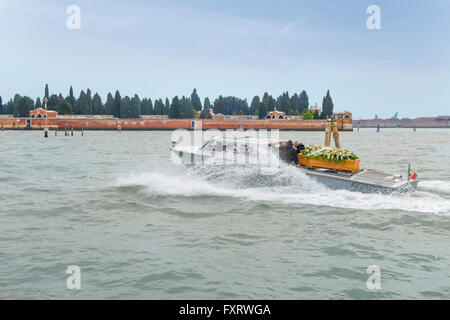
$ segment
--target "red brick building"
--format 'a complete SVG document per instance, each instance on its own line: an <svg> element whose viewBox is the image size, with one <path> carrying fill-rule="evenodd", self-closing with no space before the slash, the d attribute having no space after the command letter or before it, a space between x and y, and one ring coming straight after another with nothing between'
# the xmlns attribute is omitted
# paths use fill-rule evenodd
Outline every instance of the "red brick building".
<svg viewBox="0 0 450 320"><path fill-rule="evenodd" d="M41 108L37 108L35 109L30 111L30 118L57 118L58 113L55 111L50 110L46 111L45 109Z"/></svg>

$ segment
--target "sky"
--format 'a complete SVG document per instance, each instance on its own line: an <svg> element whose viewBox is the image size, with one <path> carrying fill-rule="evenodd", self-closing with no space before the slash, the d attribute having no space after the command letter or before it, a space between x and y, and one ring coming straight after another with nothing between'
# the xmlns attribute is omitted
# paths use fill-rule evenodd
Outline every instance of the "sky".
<svg viewBox="0 0 450 320"><path fill-rule="evenodd" d="M137 94L141 97L160 98L188 95L196 88L202 100L207 96L212 100L221 95L233 95L250 100L256 95L262 96L265 92L277 96L287 90L291 95L306 90L311 104L320 103L329 88L336 111L352 111L354 119L379 117L388 118L398 112L400 118L407 117L450 115L450 0L280 0L276 1L260 0L184 0L127 1L79 0L0 0L0 95L5 103L17 93L35 98L44 96L44 87L47 82L51 92L67 95L72 84L75 95L88 88L105 98L108 92L119 90L122 96ZM380 6L380 30L368 30L366 22L370 15L366 11L370 5ZM69 29L67 7L77 5L81 12L80 29Z"/></svg>

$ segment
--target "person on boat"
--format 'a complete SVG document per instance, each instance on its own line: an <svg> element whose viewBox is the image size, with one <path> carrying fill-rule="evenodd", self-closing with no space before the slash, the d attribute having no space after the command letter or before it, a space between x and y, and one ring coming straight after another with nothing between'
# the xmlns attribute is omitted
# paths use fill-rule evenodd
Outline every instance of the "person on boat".
<svg viewBox="0 0 450 320"><path fill-rule="evenodd" d="M281 142L280 144L279 151L279 156L280 160L285 161L286 161L286 144L285 142Z"/></svg>
<svg viewBox="0 0 450 320"><path fill-rule="evenodd" d="M295 165L299 164L299 161L297 152L297 148L294 147L292 140L289 140L286 145L286 159L285 161L290 164Z"/></svg>
<svg viewBox="0 0 450 320"><path fill-rule="evenodd" d="M304 149L305 151L305 146L297 141L294 142L294 147L296 148L297 152L297 154L301 153Z"/></svg>

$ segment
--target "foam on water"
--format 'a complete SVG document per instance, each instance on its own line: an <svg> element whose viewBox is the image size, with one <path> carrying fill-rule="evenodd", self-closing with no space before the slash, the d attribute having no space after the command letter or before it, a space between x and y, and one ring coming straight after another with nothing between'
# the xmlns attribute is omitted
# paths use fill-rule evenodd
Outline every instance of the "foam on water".
<svg viewBox="0 0 450 320"><path fill-rule="evenodd" d="M418 188L419 190L430 191L435 193L439 193L445 195L450 195L450 181L434 180L430 180L432 181L421 181Z"/></svg>
<svg viewBox="0 0 450 320"><path fill-rule="evenodd" d="M219 170L217 167L202 166L191 170L187 170L184 174L172 175L159 172L135 173L119 180L118 186L141 186L145 194L150 197L169 196L194 197L204 196L237 198L241 201L250 201L274 203L286 205L304 205L304 204L361 210L395 210L450 215L449 183L445 181L424 181L422 186L417 192L394 195L368 194L343 190L331 190L308 177L302 172L292 167L282 167L277 169L227 166ZM437 194L432 191L440 187L441 193Z"/></svg>

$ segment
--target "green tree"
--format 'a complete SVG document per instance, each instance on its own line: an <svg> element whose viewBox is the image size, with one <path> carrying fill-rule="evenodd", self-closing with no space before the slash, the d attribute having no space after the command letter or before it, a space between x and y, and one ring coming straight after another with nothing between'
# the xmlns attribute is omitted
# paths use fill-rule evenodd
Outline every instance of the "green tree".
<svg viewBox="0 0 450 320"><path fill-rule="evenodd" d="M216 99L214 107L214 111L216 114L220 114L218 113L225 115L226 113L226 109L222 95L220 95L218 99Z"/></svg>
<svg viewBox="0 0 450 320"><path fill-rule="evenodd" d="M141 101L137 94L136 93L132 99L131 99L130 103L130 107L129 118L140 118L142 105L141 107Z"/></svg>
<svg viewBox="0 0 450 320"><path fill-rule="evenodd" d="M193 108L192 104L190 99L183 96L181 101L182 107L181 117L186 119L190 119L194 117Z"/></svg>
<svg viewBox="0 0 450 320"><path fill-rule="evenodd" d="M298 107L299 112L302 113L308 110L309 110L309 98L306 92L307 91L302 91L299 96L299 100Z"/></svg>
<svg viewBox="0 0 450 320"><path fill-rule="evenodd" d="M4 114L4 108L2 98L0 95L0 114Z"/></svg>
<svg viewBox="0 0 450 320"><path fill-rule="evenodd" d="M141 114L144 115L151 115L153 112L153 107L152 100L150 99L144 98L141 103Z"/></svg>
<svg viewBox="0 0 450 320"><path fill-rule="evenodd" d="M160 101L159 99L155 99L154 108L154 114L157 115L162 115L163 113L163 106L161 106Z"/></svg>
<svg viewBox="0 0 450 320"><path fill-rule="evenodd" d="M113 112L114 117L119 118L120 118L120 114L121 106L122 99L120 94L118 90L117 89L115 95L114 99Z"/></svg>
<svg viewBox="0 0 450 320"><path fill-rule="evenodd" d="M334 105L328 89L326 96L323 98L322 109L323 113L327 116L326 117L334 115L333 114Z"/></svg>
<svg viewBox="0 0 450 320"><path fill-rule="evenodd" d="M254 96L251 103L250 108L250 109L249 113L253 115L258 109L261 102L259 96Z"/></svg>
<svg viewBox="0 0 450 320"><path fill-rule="evenodd" d="M200 98L197 93L197 89L196 91L195 87L191 95L191 103L193 107L194 108L198 111L200 111L202 110L202 106Z"/></svg>
<svg viewBox="0 0 450 320"><path fill-rule="evenodd" d="M267 105L263 102L261 102L259 107L258 109L258 113L259 119L265 119L265 118L267 115Z"/></svg>
<svg viewBox="0 0 450 320"><path fill-rule="evenodd" d="M26 97L23 97L16 95L15 99L16 104L16 108L14 112L14 116L17 117L29 117L29 113L31 109L32 109L34 105L34 101L30 98L25 96Z"/></svg>
<svg viewBox="0 0 450 320"><path fill-rule="evenodd" d="M70 87L68 101L72 107L76 105L76 101L77 102L75 97L74 96L73 89L71 85Z"/></svg>
<svg viewBox="0 0 450 320"><path fill-rule="evenodd" d="M289 94L288 92L284 92L279 100L280 102L280 107L279 105L280 111L287 113L285 114L287 114L291 108L290 103L290 99Z"/></svg>
<svg viewBox="0 0 450 320"><path fill-rule="evenodd" d="M208 97L206 97L204 101L203 109L201 113L200 114L200 119L206 119L210 118L210 113L211 105L210 101Z"/></svg>
<svg viewBox="0 0 450 320"><path fill-rule="evenodd" d="M60 114L64 115L73 114L73 109L71 105L68 101L64 100L61 100L59 104L56 106L55 111L56 111Z"/></svg>
<svg viewBox="0 0 450 320"><path fill-rule="evenodd" d="M45 93L44 97L50 98L49 89L48 84L46 84L45 87Z"/></svg>
<svg viewBox="0 0 450 320"><path fill-rule="evenodd" d="M303 119L306 120L311 120L313 119L313 115L309 109L303 116Z"/></svg>
<svg viewBox="0 0 450 320"><path fill-rule="evenodd" d="M163 115L167 115L169 114L170 106L170 102L168 98L166 97L165 101L165 105L164 106L162 101L161 99L161 104L163 107Z"/></svg>
<svg viewBox="0 0 450 320"><path fill-rule="evenodd" d="M176 96L172 99L172 103L170 107L169 114L169 118L173 119L177 119L181 118L181 107L182 107L179 99L178 96Z"/></svg>
<svg viewBox="0 0 450 320"><path fill-rule="evenodd" d="M92 94L90 89L88 88L86 93L87 97L88 105L89 109L88 114L93 114L92 101Z"/></svg>
<svg viewBox="0 0 450 320"><path fill-rule="evenodd" d="M319 112L317 110L314 112L313 119L315 120L320 119Z"/></svg>
<svg viewBox="0 0 450 320"><path fill-rule="evenodd" d="M108 93L107 98L107 100L104 107L105 113L105 114L109 115L113 115L114 113L114 99L111 93Z"/></svg>
<svg viewBox="0 0 450 320"><path fill-rule="evenodd" d="M299 110L299 97L297 93L296 93L291 97L290 102L291 109L294 111L295 114L295 111Z"/></svg>
<svg viewBox="0 0 450 320"><path fill-rule="evenodd" d="M127 96L125 96L122 100L120 104L120 118L129 118L130 113L131 103L130 98Z"/></svg>
<svg viewBox="0 0 450 320"><path fill-rule="evenodd" d="M63 98L62 97L55 94L53 94L49 97L48 101L47 106L49 109L52 109L56 107L60 102Z"/></svg>
<svg viewBox="0 0 450 320"><path fill-rule="evenodd" d="M6 109L6 113L12 115L14 111L14 106L13 101L11 98L10 100L7 104L6 107L7 105Z"/></svg>
<svg viewBox="0 0 450 320"><path fill-rule="evenodd" d="M80 95L77 101L77 105L76 109L78 114L84 115L89 114L89 106L88 99L86 93L82 90L80 93Z"/></svg>
<svg viewBox="0 0 450 320"><path fill-rule="evenodd" d="M92 114L99 115L104 114L103 104L100 96L97 92L93 97L92 102Z"/></svg>
<svg viewBox="0 0 450 320"><path fill-rule="evenodd" d="M42 106L42 104L40 99L39 96L36 100L35 105L36 108L41 108Z"/></svg>

